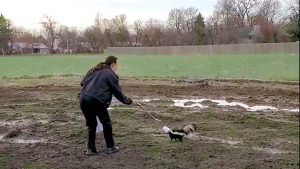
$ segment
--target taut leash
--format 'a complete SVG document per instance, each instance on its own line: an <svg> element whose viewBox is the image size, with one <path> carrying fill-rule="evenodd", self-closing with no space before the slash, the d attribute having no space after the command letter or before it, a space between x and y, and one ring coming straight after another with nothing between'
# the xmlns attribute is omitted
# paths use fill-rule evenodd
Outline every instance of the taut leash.
<svg viewBox="0 0 300 169"><path fill-rule="evenodd" d="M156 118L150 113L145 109L143 107L140 103L136 103L141 109L153 118L153 119L157 121L162 121Z"/></svg>

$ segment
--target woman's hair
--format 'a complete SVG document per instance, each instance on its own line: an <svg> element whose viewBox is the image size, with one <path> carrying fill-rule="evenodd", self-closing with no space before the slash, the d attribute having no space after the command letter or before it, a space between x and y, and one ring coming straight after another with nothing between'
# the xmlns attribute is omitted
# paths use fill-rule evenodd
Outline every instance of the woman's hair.
<svg viewBox="0 0 300 169"><path fill-rule="evenodd" d="M91 69L90 69L89 73L92 73L96 71L97 70L99 70L107 67L114 63L117 63L117 57L113 56L108 56L105 60L105 62L101 62L96 65L96 66Z"/></svg>
<svg viewBox="0 0 300 169"><path fill-rule="evenodd" d="M86 78L97 70L100 70L104 68L108 68L111 64L116 63L117 63L117 57L113 56L108 56L105 60L104 62L101 62L97 64L97 65L90 69L82 80L81 82L81 86L83 86L83 83Z"/></svg>
<svg viewBox="0 0 300 169"><path fill-rule="evenodd" d="M112 63L117 63L117 57L113 56L108 56L105 60L104 64L105 62L105 64L110 66Z"/></svg>

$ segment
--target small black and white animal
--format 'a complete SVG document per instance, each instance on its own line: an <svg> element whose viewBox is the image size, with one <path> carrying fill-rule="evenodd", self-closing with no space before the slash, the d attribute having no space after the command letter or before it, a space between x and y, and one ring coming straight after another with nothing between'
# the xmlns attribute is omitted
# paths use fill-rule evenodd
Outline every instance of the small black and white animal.
<svg viewBox="0 0 300 169"><path fill-rule="evenodd" d="M195 131L196 130L196 126L195 124L191 124L189 125L178 127L173 128L175 129L171 129L166 126L163 126L162 130L167 134L169 134L169 136L172 142L173 138L176 142L178 140L182 142L182 140L185 134L186 135L187 135Z"/></svg>
<svg viewBox="0 0 300 169"><path fill-rule="evenodd" d="M176 142L178 140L182 142L182 140L184 135L185 134L181 133L171 131L167 133L169 134L169 136L172 142L173 138Z"/></svg>

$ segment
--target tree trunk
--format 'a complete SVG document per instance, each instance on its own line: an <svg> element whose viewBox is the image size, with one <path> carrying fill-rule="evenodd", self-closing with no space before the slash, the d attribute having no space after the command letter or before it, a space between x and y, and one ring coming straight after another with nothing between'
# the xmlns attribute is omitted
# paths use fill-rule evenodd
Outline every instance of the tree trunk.
<svg viewBox="0 0 300 169"><path fill-rule="evenodd" d="M10 43L11 44L10 47L10 52L8 53L12 54L13 48L13 44L11 40Z"/></svg>

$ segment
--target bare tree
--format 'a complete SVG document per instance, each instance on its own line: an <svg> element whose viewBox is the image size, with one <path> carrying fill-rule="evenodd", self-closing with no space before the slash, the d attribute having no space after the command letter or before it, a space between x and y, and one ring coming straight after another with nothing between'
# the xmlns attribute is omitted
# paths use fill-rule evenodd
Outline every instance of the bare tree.
<svg viewBox="0 0 300 169"><path fill-rule="evenodd" d="M231 21L232 17L229 17L227 21L220 17L220 14L215 11L215 13L210 17L206 20L206 30L207 40L209 44L228 44L239 43L240 38L238 33L236 32L239 32L239 27L238 27Z"/></svg>
<svg viewBox="0 0 300 169"><path fill-rule="evenodd" d="M222 17L221 19L217 13L214 13L213 15L207 18L206 23L206 28L205 33L206 31L207 40L208 44L214 45L215 44L221 44L222 40L222 37L229 31L224 23Z"/></svg>
<svg viewBox="0 0 300 169"><path fill-rule="evenodd" d="M266 0L262 1L256 15L256 17L254 21L255 24L260 25L261 29L262 36L261 39L262 42L279 42L280 40L279 36L280 32L280 26L278 26L277 22L279 22L281 17L282 17L281 12L281 4L279 0Z"/></svg>
<svg viewBox="0 0 300 169"><path fill-rule="evenodd" d="M229 29L233 27L234 27L235 21L236 23L234 16L233 18L234 5L232 1L230 0L220 0L217 2L217 6L216 4L214 12L214 17L218 18L218 22L221 22L218 24L221 24L225 26L225 27Z"/></svg>
<svg viewBox="0 0 300 169"><path fill-rule="evenodd" d="M252 20L258 7L260 6L260 1L258 0L238 0L238 4L237 8L239 12L237 12L238 16L242 16L244 15L246 16L247 26L253 26Z"/></svg>
<svg viewBox="0 0 300 169"><path fill-rule="evenodd" d="M177 46L182 44L182 41L180 36L178 36L178 32L174 29L167 27L166 29L165 27L165 32L164 37L165 41L165 45L172 46Z"/></svg>
<svg viewBox="0 0 300 169"><path fill-rule="evenodd" d="M117 37L116 33L118 29L116 27L113 22L113 18L112 20L107 20L109 19L104 18L98 13L97 12L95 19L95 21L94 26L98 28L103 34L104 38L104 42L103 47L105 48L107 46L112 46L110 47L116 46Z"/></svg>
<svg viewBox="0 0 300 169"><path fill-rule="evenodd" d="M34 41L34 36L30 31L25 28L21 27L15 27L14 30L15 33L14 36L15 41L24 42L33 43Z"/></svg>
<svg viewBox="0 0 300 169"><path fill-rule="evenodd" d="M144 31L143 29L143 33L142 44L145 46L162 46L166 44L165 37L164 39L165 31L165 26L161 21L153 19L148 19L150 20L146 21Z"/></svg>
<svg viewBox="0 0 300 169"><path fill-rule="evenodd" d="M173 9L169 12L168 21L169 26L175 28L175 29L179 34L185 31L191 31L193 28L194 22L196 19L198 13L198 9L197 9L193 7L189 7L191 8L187 8Z"/></svg>
<svg viewBox="0 0 300 169"><path fill-rule="evenodd" d="M299 17L299 1L297 0L285 0L286 4L287 4L287 8L289 15L298 15Z"/></svg>
<svg viewBox="0 0 300 169"><path fill-rule="evenodd" d="M219 16L223 19L223 21L227 27L232 27L233 25L232 24L239 27L252 26L252 20L255 15L255 13L260 4L258 0L219 0L217 3L215 10Z"/></svg>
<svg viewBox="0 0 300 169"><path fill-rule="evenodd" d="M218 27L217 23L216 18L212 16L210 16L206 21L206 26L205 33L206 31L207 40L208 44L213 45L216 43L216 36L218 32L217 31L217 25Z"/></svg>
<svg viewBox="0 0 300 169"><path fill-rule="evenodd" d="M128 25L126 19L126 15L122 14L123 15L115 16L116 17L112 19L112 26L113 30L116 34L116 38L119 45L120 46L131 46L131 44L129 34Z"/></svg>
<svg viewBox="0 0 300 169"><path fill-rule="evenodd" d="M195 7L191 7L189 8L172 9L169 13L168 22L169 27L177 31L177 35L175 35L179 37L176 39L181 39L181 45L189 45L193 44L194 28L195 21L197 17L198 13L198 9L194 8Z"/></svg>
<svg viewBox="0 0 300 169"><path fill-rule="evenodd" d="M138 46L137 45L141 40L143 27L143 23L142 20L136 20L133 25L133 32L134 42L134 46Z"/></svg>
<svg viewBox="0 0 300 169"><path fill-rule="evenodd" d="M88 42L96 53L103 53L104 43L104 37L103 33L99 27L95 26L90 26L84 31L83 35L84 39L88 41Z"/></svg>
<svg viewBox="0 0 300 169"><path fill-rule="evenodd" d="M103 21L101 16L99 12L96 14L96 16L94 20L94 26L95 26L101 29L102 33L104 30L102 29L102 25Z"/></svg>
<svg viewBox="0 0 300 169"><path fill-rule="evenodd" d="M44 30L46 34L46 39L49 40L48 45L50 49L50 53L55 53L54 47L54 43L58 36L57 35L57 28L58 24L57 21L54 20L53 17L45 15L43 17L43 21L41 23Z"/></svg>
<svg viewBox="0 0 300 169"><path fill-rule="evenodd" d="M173 9L169 12L168 21L168 22L170 26L175 28L176 31L180 34L181 34L184 23L184 10L183 8L181 9Z"/></svg>
<svg viewBox="0 0 300 169"><path fill-rule="evenodd" d="M261 0L263 1L255 0L219 0L215 8L214 14L214 18L218 18L217 21L219 32L217 36L213 36L213 29L212 22L208 27L207 32L210 38L211 43L213 38L215 42L220 41L216 43L237 43L239 40L239 34L236 33L254 25L260 25L261 37L257 38L263 42L279 42L280 40L285 38L279 38L279 36L285 37L284 36L281 30L280 32L280 27L277 22L279 22L282 13L281 8L281 4L279 0Z"/></svg>
<svg viewBox="0 0 300 169"><path fill-rule="evenodd" d="M183 28L185 31L190 32L193 30L194 24L196 20L198 13L198 9L194 8L195 7L192 7L184 9L183 14L184 12L184 20L185 24L184 24Z"/></svg>
<svg viewBox="0 0 300 169"><path fill-rule="evenodd" d="M184 22L185 24L183 26L184 33L182 39L184 44L182 45L193 45L191 44L195 43L195 32L197 32L195 28L195 23L199 23L197 22L196 22L198 14L198 9L194 8L195 7L192 7L184 9ZM198 27L199 25L196 27Z"/></svg>
<svg viewBox="0 0 300 169"><path fill-rule="evenodd" d="M38 35L29 30L25 28L21 27L14 27L13 29L12 42L20 42L25 43L26 46L25 47L21 52L21 54L27 53L31 53L32 51L31 49L34 43L36 43L38 40ZM21 51L17 51L15 52L19 52Z"/></svg>
<svg viewBox="0 0 300 169"><path fill-rule="evenodd" d="M273 24L281 17L280 15L282 14L281 7L282 7L280 1L278 0L264 0L260 5L260 6L257 12L256 16L259 16L263 18L267 21L272 23Z"/></svg>
<svg viewBox="0 0 300 169"><path fill-rule="evenodd" d="M76 51L77 50L79 41L78 40L78 31L75 27L71 28L66 26L60 26L58 33L58 37L61 39L60 48L61 46L64 50L64 53L71 53Z"/></svg>
<svg viewBox="0 0 300 169"><path fill-rule="evenodd" d="M14 29L11 21L9 19L8 21L8 29L7 34L10 45L10 46L8 54L12 54L13 50L13 45L14 39L15 29Z"/></svg>

